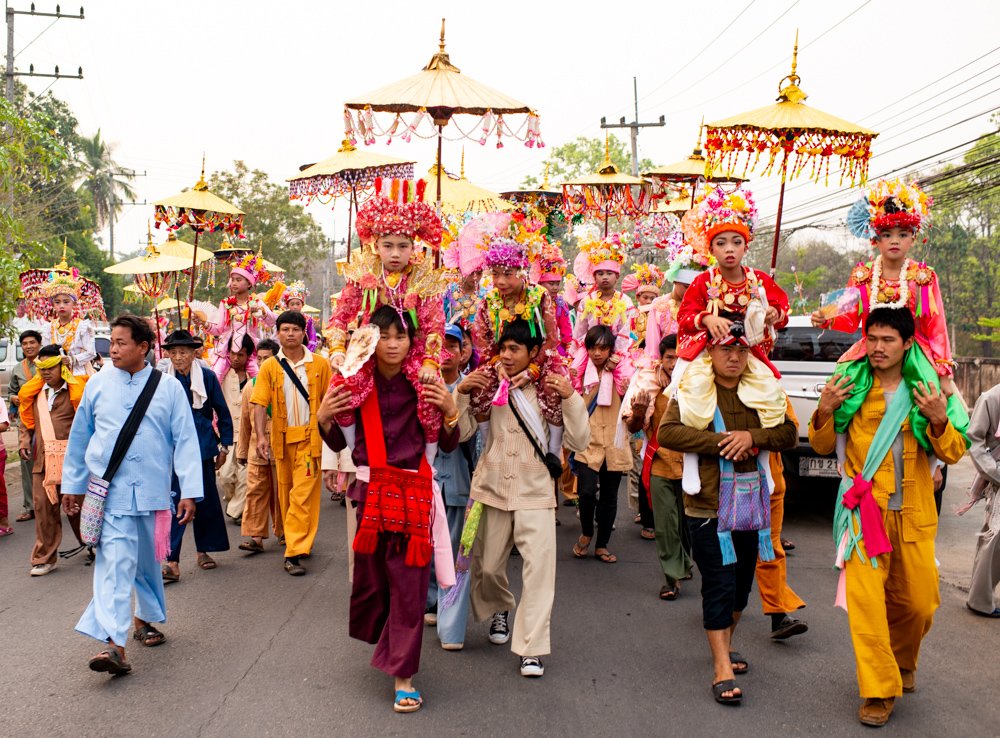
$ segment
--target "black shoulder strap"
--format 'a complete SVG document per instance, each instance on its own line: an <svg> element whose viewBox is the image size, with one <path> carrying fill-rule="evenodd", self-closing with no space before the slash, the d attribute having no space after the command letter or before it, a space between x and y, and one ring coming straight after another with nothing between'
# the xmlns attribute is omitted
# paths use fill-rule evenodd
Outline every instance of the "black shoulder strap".
<svg viewBox="0 0 1000 738"><path fill-rule="evenodd" d="M300 379L296 373L292 369L286 358L282 358L278 360L284 371L292 381L297 390L308 403L311 401L307 390L302 384Z"/></svg>
<svg viewBox="0 0 1000 738"><path fill-rule="evenodd" d="M161 378L161 372L153 367L151 373L142 391L127 418L116 440L107 469L104 475L104 480L110 484L126 454L136 434Z"/></svg>
<svg viewBox="0 0 1000 738"><path fill-rule="evenodd" d="M525 423L517 411L513 400L508 400L508 406L522 430L527 437L539 459L545 463L546 456L539 443L528 429Z"/></svg>

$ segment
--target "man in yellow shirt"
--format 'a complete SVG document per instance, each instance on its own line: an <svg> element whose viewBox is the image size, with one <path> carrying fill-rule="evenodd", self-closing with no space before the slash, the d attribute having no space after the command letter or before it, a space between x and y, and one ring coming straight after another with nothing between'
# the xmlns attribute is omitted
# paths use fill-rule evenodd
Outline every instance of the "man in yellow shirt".
<svg viewBox="0 0 1000 738"><path fill-rule="evenodd" d="M822 455L835 452L838 432L846 433L846 453L841 460L845 476L835 523L850 629L855 652L860 695L864 700L858 714L863 725L884 726L893 711L895 698L915 690L915 674L921 641L930 628L940 599L934 547L938 519L933 494L931 455L947 464L955 464L965 452L966 440L951 420L958 417L937 387L920 380L910 356L915 327L912 313L907 309L879 308L870 312L866 324L867 359L856 364L826 384L809 427L811 446Z"/></svg>
<svg viewBox="0 0 1000 738"><path fill-rule="evenodd" d="M280 514L283 521L286 548L283 568L291 575L300 576L306 573L299 557L309 555L317 532L320 510L322 473L320 468L322 441L318 430L317 413L332 376L329 364L323 357L313 354L303 345L306 333L306 320L300 312L286 311L275 321L281 350L261 365L251 397L255 428L262 429L268 425L267 409L271 407L271 434L257 432L257 453L261 460L275 460Z"/></svg>

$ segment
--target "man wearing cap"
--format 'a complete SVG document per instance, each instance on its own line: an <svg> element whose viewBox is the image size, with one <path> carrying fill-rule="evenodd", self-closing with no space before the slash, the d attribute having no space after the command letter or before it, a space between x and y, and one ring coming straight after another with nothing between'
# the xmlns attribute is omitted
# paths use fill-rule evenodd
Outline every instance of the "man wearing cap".
<svg viewBox="0 0 1000 738"><path fill-rule="evenodd" d="M738 315L723 314L732 323L726 336L712 338L708 348L691 364L661 422L657 435L660 446L686 454L682 482L685 510L693 557L701 573L703 620L714 663L713 694L718 703L733 704L741 701L743 694L733 675L748 671L748 660L731 649L733 632L748 601L758 557L767 558L774 555L770 547L767 460L763 452L777 452L795 446L798 426L786 414L786 400L777 380L759 381L759 374L748 371L750 349ZM742 491L741 506L753 499L753 526L734 524L726 512L734 508L736 488Z"/></svg>
<svg viewBox="0 0 1000 738"><path fill-rule="evenodd" d="M193 416L199 442L204 496L197 504L193 523L198 567L204 570L214 569L217 565L208 553L229 550L229 541L216 483L216 472L224 464L233 444L233 425L231 415L216 374L196 358L204 343L199 339L182 329L170 333L162 346L170 358L162 364L164 373L177 378L183 387ZM171 528L171 550L162 571L164 582L176 582L180 579L179 559L186 525L173 518ZM175 504L181 499L181 485L175 474L172 480L172 498Z"/></svg>

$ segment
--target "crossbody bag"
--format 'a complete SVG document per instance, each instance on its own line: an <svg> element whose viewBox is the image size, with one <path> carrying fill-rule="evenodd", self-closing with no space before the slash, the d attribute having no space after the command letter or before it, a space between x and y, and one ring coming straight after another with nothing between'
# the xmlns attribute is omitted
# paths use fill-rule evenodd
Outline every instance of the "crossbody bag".
<svg viewBox="0 0 1000 738"><path fill-rule="evenodd" d="M90 476L87 490L81 510L80 528L83 544L96 545L100 540L103 523L106 500L110 485L133 441L161 378L162 374L154 368L151 373L117 438L106 470L102 477Z"/></svg>

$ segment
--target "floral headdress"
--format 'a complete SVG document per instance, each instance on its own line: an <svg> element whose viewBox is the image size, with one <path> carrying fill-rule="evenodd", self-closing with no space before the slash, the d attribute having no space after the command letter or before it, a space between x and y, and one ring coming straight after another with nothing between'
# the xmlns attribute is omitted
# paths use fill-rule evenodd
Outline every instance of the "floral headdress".
<svg viewBox="0 0 1000 738"><path fill-rule="evenodd" d="M628 233L611 233L602 239L598 228L592 223L574 230L580 250L574 262L574 273L580 281L589 284L594 284L594 272L602 270L609 270L620 274L631 239Z"/></svg>
<svg viewBox="0 0 1000 738"><path fill-rule="evenodd" d="M395 235L421 241L435 249L441 244L443 228L440 218L430 206L423 202L399 203L377 195L368 200L357 213L356 230L362 244L372 244L381 236Z"/></svg>
<svg viewBox="0 0 1000 738"><path fill-rule="evenodd" d="M484 268L486 256L494 239L508 233L512 219L510 213L490 212L478 215L465 222L457 232L457 237L451 240L442 250L442 262L446 268L456 269L465 277Z"/></svg>
<svg viewBox="0 0 1000 738"><path fill-rule="evenodd" d="M236 274L243 277L249 281L251 287L253 287L259 282L266 282L271 276L266 267L261 252L255 254L249 253L243 256L231 269L230 274Z"/></svg>
<svg viewBox="0 0 1000 738"><path fill-rule="evenodd" d="M696 276L709 267L715 264L716 260L707 249L707 243L703 238L698 241L704 250L696 250L686 239L683 231L677 231L668 238L666 248L670 265L665 276L667 280L684 284L691 284ZM690 210L684 217L684 222L686 227L688 219L697 217L696 210Z"/></svg>
<svg viewBox="0 0 1000 738"><path fill-rule="evenodd" d="M933 201L915 182L907 184L898 179L893 181L879 180L870 186L866 194L851 207L847 217L847 225L854 236L875 241L879 231L894 227L907 228L916 232L927 223L929 216L929 207Z"/></svg>
<svg viewBox="0 0 1000 738"><path fill-rule="evenodd" d="M528 268L529 262L526 249L523 245L512 239L504 237L496 237L491 240L490 245L484 256L484 266L488 269L513 269L522 270Z"/></svg>
<svg viewBox="0 0 1000 738"><path fill-rule="evenodd" d="M621 288L623 292L635 291L637 296L644 292L651 292L657 295L665 280L665 274L653 264L641 263L633 265L633 272L625 277L622 281Z"/></svg>
<svg viewBox="0 0 1000 738"><path fill-rule="evenodd" d="M289 283L285 288L282 298L283 302L287 305L289 301L297 299L305 303L309 293L304 282L300 280Z"/></svg>
<svg viewBox="0 0 1000 738"><path fill-rule="evenodd" d="M710 253L710 245L715 236L728 231L734 231L741 234L748 243L752 240L757 224L757 208L751 191L738 185L734 190L726 190L722 186L707 184L705 193L696 203L693 209L683 218L684 233L689 243L698 251Z"/></svg>
<svg viewBox="0 0 1000 738"><path fill-rule="evenodd" d="M538 260L539 276L537 282L560 282L566 276L567 264L558 242L547 242L542 247Z"/></svg>

